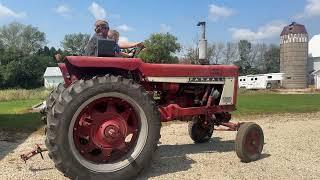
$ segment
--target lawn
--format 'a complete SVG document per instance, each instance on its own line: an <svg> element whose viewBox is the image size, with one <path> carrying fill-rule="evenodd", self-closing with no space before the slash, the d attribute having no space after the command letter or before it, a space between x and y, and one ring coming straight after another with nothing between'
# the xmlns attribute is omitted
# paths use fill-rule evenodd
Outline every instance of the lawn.
<svg viewBox="0 0 320 180"><path fill-rule="evenodd" d="M29 112L29 109L34 105L42 101L43 100L37 99L32 99L30 100L18 100L12 101L0 102L0 130L16 131L21 132L31 132L36 130L42 126L43 124L40 120L40 115L39 113L35 113Z"/></svg>
<svg viewBox="0 0 320 180"><path fill-rule="evenodd" d="M7 90L0 90L0 130L5 130L19 132L31 132L36 130L42 126L43 124L40 119L40 113L33 113L29 111L32 106L44 100L48 96L49 92L48 90L42 89L27 90L21 89L11 89Z"/></svg>
<svg viewBox="0 0 320 180"><path fill-rule="evenodd" d="M244 92L240 92L238 97L237 110L233 114L236 116L243 116L259 114L276 113L296 113L320 111L320 94L278 94L274 92L269 92L265 91L261 92L249 91ZM6 91L7 92L0 91L0 130L27 131L35 131L43 125L40 119L40 113L32 113L28 110L34 105L44 100L48 93L44 90L36 90L15 92L14 90ZM16 100L19 95L22 100ZM39 96L35 95L39 93Z"/></svg>
<svg viewBox="0 0 320 180"><path fill-rule="evenodd" d="M258 114L279 113L298 113L311 112L320 111L320 94L287 94L265 93L246 93L238 95L237 109L234 114L239 116L246 115Z"/></svg>

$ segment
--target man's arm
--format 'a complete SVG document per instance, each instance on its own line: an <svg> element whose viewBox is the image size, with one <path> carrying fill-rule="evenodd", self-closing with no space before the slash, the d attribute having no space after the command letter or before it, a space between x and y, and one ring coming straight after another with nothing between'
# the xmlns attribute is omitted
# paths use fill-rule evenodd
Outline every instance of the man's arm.
<svg viewBox="0 0 320 180"><path fill-rule="evenodd" d="M126 49L136 47L143 46L143 42L121 42L120 44L119 42L119 47L122 49Z"/></svg>
<svg viewBox="0 0 320 180"><path fill-rule="evenodd" d="M96 48L97 40L98 40L96 36L95 35L91 37L88 43L85 47L85 55L88 56L95 56L96 54L96 50L97 46Z"/></svg>

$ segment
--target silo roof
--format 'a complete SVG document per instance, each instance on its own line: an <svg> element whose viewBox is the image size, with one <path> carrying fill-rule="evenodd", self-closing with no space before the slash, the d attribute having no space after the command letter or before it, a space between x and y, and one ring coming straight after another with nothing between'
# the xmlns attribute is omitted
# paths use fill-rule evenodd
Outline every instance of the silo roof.
<svg viewBox="0 0 320 180"><path fill-rule="evenodd" d="M284 27L283 32L282 30L281 36L291 34L308 34L306 29L304 25L296 23L297 22L293 22L289 25Z"/></svg>

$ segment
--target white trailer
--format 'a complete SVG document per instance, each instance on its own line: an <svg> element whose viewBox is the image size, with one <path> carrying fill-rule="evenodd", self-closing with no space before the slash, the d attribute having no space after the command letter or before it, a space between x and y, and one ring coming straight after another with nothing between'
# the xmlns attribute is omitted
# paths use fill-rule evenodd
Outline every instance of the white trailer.
<svg viewBox="0 0 320 180"><path fill-rule="evenodd" d="M239 83L238 83L240 88L253 89L264 89L276 87L280 86L283 78L283 73L270 73L268 74L260 74L243 76L239 76Z"/></svg>

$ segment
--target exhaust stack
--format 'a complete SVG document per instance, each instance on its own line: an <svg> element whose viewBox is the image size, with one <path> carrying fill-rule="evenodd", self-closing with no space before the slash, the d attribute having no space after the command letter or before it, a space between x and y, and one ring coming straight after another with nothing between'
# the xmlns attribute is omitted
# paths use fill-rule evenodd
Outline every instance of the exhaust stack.
<svg viewBox="0 0 320 180"><path fill-rule="evenodd" d="M199 41L199 60L200 64L209 64L207 57L207 41L205 35L206 37L206 22L200 22L196 25L199 26L200 26L201 30L201 37Z"/></svg>

